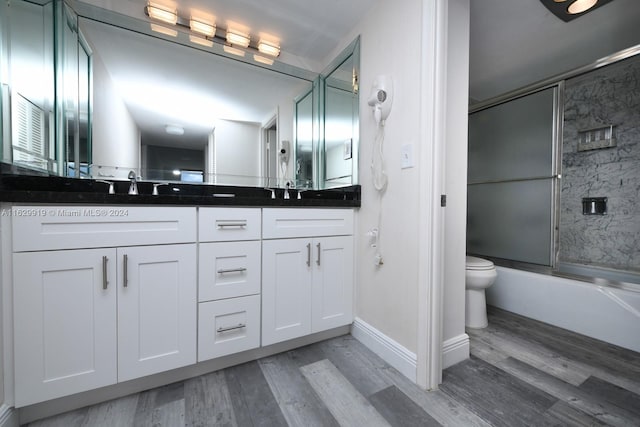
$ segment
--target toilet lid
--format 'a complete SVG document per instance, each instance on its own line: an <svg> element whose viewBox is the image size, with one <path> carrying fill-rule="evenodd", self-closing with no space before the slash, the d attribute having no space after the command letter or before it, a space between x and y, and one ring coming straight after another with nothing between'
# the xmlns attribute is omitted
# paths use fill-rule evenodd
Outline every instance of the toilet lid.
<svg viewBox="0 0 640 427"><path fill-rule="evenodd" d="M494 264L490 261L485 259L480 258L471 256L466 256L466 269L471 270L486 270L494 268Z"/></svg>

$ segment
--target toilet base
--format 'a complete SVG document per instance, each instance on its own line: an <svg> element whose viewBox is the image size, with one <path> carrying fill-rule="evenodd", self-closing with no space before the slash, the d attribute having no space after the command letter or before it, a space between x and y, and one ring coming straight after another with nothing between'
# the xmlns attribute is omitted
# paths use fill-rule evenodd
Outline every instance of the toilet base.
<svg viewBox="0 0 640 427"><path fill-rule="evenodd" d="M465 292L465 326L469 328L480 329L488 326L488 322L486 308L486 304L485 289L467 289Z"/></svg>

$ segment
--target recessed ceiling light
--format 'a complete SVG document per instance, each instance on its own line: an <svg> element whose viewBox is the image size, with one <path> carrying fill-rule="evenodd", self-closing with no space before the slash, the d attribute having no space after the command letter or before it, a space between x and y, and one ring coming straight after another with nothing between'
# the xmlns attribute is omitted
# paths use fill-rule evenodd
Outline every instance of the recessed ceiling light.
<svg viewBox="0 0 640 427"><path fill-rule="evenodd" d="M569 22L609 3L614 0L539 0L546 8L563 21Z"/></svg>
<svg viewBox="0 0 640 427"><path fill-rule="evenodd" d="M176 135L183 135L184 133L184 129L182 126L176 125L165 125L165 130L167 134Z"/></svg>
<svg viewBox="0 0 640 427"><path fill-rule="evenodd" d="M567 11L571 14L578 14L586 11L590 9L595 6L598 0L577 0L568 6Z"/></svg>

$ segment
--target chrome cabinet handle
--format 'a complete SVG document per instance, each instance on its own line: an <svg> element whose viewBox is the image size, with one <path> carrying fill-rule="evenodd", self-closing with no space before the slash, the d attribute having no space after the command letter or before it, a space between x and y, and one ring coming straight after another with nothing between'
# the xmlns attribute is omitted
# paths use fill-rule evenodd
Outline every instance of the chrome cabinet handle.
<svg viewBox="0 0 640 427"><path fill-rule="evenodd" d="M310 266L311 258L311 244L309 243L306 245L307 249L307 260L306 262L307 266Z"/></svg>
<svg viewBox="0 0 640 427"><path fill-rule="evenodd" d="M321 264L321 244L319 243L317 243L317 258L316 262L319 267Z"/></svg>
<svg viewBox="0 0 640 427"><path fill-rule="evenodd" d="M217 330L218 333L221 333L239 329L246 328L246 324L243 324L241 323L235 326L225 327L219 327Z"/></svg>
<svg viewBox="0 0 640 427"><path fill-rule="evenodd" d="M107 256L103 256L102 259L102 264L103 284L103 290L106 290L108 287L107 264L108 260Z"/></svg>
<svg viewBox="0 0 640 427"><path fill-rule="evenodd" d="M243 267L242 268L226 269L221 269L217 270L217 273L220 274L231 273L240 272L244 272L248 269Z"/></svg>
<svg viewBox="0 0 640 427"><path fill-rule="evenodd" d="M234 222L216 223L217 227L222 229L225 228L230 227L243 228L247 226L247 222L245 221L241 221L239 222Z"/></svg>
<svg viewBox="0 0 640 427"><path fill-rule="evenodd" d="M123 256L123 283L123 287L127 287L128 285L128 272L127 274L128 268L128 256L129 255L125 254Z"/></svg>

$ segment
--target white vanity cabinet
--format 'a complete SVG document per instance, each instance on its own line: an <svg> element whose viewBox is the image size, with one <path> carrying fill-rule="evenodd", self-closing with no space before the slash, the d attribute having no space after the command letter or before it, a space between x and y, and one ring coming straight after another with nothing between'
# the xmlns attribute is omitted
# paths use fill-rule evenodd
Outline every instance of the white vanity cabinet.
<svg viewBox="0 0 640 427"><path fill-rule="evenodd" d="M262 252L263 256L262 317L262 344L267 345L349 324L353 321L353 211L346 209L290 209L264 208L263 213L263 233Z"/></svg>
<svg viewBox="0 0 640 427"><path fill-rule="evenodd" d="M261 208L231 208L201 207L199 213L198 346L198 362L259 347L260 343L261 244Z"/></svg>
<svg viewBox="0 0 640 427"><path fill-rule="evenodd" d="M75 207L12 207L13 257L15 400L18 407L196 363L196 209L172 207L117 207L109 214L109 208Z"/></svg>

